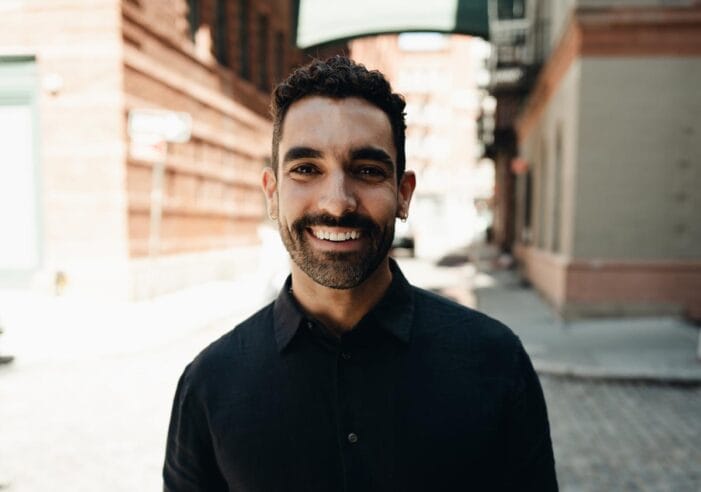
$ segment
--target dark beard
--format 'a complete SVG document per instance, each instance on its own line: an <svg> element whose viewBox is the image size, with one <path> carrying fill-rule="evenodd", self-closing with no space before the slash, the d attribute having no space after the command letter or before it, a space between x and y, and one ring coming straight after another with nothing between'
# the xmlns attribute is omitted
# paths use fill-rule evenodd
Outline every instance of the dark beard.
<svg viewBox="0 0 701 492"><path fill-rule="evenodd" d="M358 286L374 272L386 257L390 249L394 234L394 223L390 224L384 229L367 217L352 212L337 218L328 214L306 215L295 221L289 230L280 220L279 227L281 237L286 248L296 265L318 284L335 289L348 289ZM363 250L352 252L323 252L315 251L308 242L307 229L313 226L322 226L356 228L362 231L362 237L368 244Z"/></svg>

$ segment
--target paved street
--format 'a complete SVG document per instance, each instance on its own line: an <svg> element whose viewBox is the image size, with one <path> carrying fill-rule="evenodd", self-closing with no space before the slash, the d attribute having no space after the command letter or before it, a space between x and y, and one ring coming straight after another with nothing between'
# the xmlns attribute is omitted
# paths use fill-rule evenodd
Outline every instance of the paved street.
<svg viewBox="0 0 701 492"><path fill-rule="evenodd" d="M701 389L633 383L607 383L575 380L540 376L548 405L559 481L562 492L644 491L657 492L699 492L701 487Z"/></svg>
<svg viewBox="0 0 701 492"><path fill-rule="evenodd" d="M0 483L6 484L2 492L66 491L77 492L98 490L120 492L159 490L162 453L172 391L181 368L197 350L225 329L222 324L195 332L170 343L143 351L100 358L87 357L71 362L8 366L0 369ZM566 492L603 491L651 491L698 492L701 488L701 389L637 384L612 384L543 377L542 382L548 403L561 489Z"/></svg>

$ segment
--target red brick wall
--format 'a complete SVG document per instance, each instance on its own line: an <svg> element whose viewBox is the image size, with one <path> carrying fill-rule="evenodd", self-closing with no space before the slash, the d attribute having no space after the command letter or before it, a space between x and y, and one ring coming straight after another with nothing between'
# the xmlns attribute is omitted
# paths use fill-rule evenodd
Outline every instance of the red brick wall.
<svg viewBox="0 0 701 492"><path fill-rule="evenodd" d="M245 255L228 254L233 246L253 246L257 240L256 229L265 211L259 185L260 172L270 153L269 93L239 77L237 0L227 0L230 66L216 63L211 38L216 0L201 0L203 28L193 44L189 31L186 0L33 0L3 4L0 20L0 55L35 57L37 77L37 145L39 174L41 263L37 284L50 290L57 271L65 273L68 290L122 297L138 292L162 293L197 281L211 280L216 273L238 274L230 259ZM164 269L141 277L162 279L164 284L152 289L136 276L148 262L140 261L148 252L152 164L128 157L127 115L132 108L156 108L190 112L194 122L191 142L171 145L165 173L161 247ZM285 33L285 71L299 63L301 55L292 45L289 0L250 0L251 80L256 81L256 15L260 11L269 13L269 52L265 58L272 81L275 71L275 31ZM174 276L181 258L187 267ZM51 89L42 84L48 80L56 82ZM198 254L211 263L204 266ZM175 255L189 251L196 255Z"/></svg>
<svg viewBox="0 0 701 492"><path fill-rule="evenodd" d="M207 250L256 243L256 228L264 213L264 205L259 186L260 172L270 154L269 93L258 88L257 25L258 13L269 16L268 54L265 58L271 82L275 75L275 32L281 31L290 42L289 1L250 1L249 15L251 82L238 77L240 66L238 2L231 0L227 3L229 68L219 65L214 58L215 1L202 0L202 26L194 43L190 37L186 2L132 1L123 3L124 80L127 108L152 107L189 112L193 119L193 135L189 143L171 145L164 180L164 201L160 252L166 254ZM148 254L149 220L149 199L152 167L150 163L129 159L127 168L129 251L132 258ZM299 55L288 43L286 49L286 69L298 63Z"/></svg>

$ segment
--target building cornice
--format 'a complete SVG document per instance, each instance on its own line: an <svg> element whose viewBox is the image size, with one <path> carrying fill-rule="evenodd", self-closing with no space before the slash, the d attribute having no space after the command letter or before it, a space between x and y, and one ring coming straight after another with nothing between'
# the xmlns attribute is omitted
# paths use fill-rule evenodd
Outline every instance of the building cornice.
<svg viewBox="0 0 701 492"><path fill-rule="evenodd" d="M662 7L618 7L578 8L573 11L562 36L540 72L526 103L515 124L520 143L526 138L540 119L548 103L559 87L563 78L576 60L583 57L652 57L656 56L675 57L701 56L701 5L696 4L685 8Z"/></svg>

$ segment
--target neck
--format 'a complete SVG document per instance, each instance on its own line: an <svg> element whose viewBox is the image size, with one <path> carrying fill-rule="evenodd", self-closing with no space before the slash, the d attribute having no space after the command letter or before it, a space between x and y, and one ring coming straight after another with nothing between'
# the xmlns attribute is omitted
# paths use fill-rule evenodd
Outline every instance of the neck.
<svg viewBox="0 0 701 492"><path fill-rule="evenodd" d="M392 280L392 274L389 267L389 260L385 259L371 275L358 286L348 289L334 289L318 284L292 262L291 269L293 292L294 297L306 313L321 321L326 327L339 336L345 332L350 331L384 295Z"/></svg>

